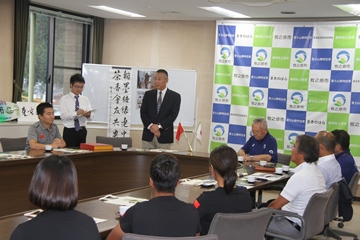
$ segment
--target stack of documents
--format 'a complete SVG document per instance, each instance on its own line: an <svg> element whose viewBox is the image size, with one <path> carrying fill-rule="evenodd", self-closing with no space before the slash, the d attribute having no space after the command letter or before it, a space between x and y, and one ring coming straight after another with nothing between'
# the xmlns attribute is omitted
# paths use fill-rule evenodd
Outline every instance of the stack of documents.
<svg viewBox="0 0 360 240"><path fill-rule="evenodd" d="M100 198L99 200L103 201L107 203L126 206L131 206L135 204L136 203L141 202L148 201L148 199L140 198L133 197L129 196L118 197L113 195L107 195L105 196Z"/></svg>
<svg viewBox="0 0 360 240"><path fill-rule="evenodd" d="M18 159L33 158L30 156L25 155L27 154L14 154L4 153L0 153L0 160L2 159L6 160L4 159Z"/></svg>
<svg viewBox="0 0 360 240"><path fill-rule="evenodd" d="M217 181L212 179L204 179L206 180L198 179L181 179L180 182L180 184L188 185L199 186L215 186L217 183Z"/></svg>
<svg viewBox="0 0 360 240"><path fill-rule="evenodd" d="M70 153L81 153L90 152L92 151L79 149L62 148L57 148L59 149L53 149L53 151L56 151Z"/></svg>

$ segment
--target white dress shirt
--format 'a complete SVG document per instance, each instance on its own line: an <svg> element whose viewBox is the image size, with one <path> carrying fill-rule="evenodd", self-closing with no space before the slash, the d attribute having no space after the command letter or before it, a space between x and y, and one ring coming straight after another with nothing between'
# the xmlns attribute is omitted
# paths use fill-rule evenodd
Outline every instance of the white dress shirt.
<svg viewBox="0 0 360 240"><path fill-rule="evenodd" d="M74 119L77 118L79 119L80 126L86 126L87 119L85 116L81 116L83 115L78 116L75 110L75 101L76 101L74 93L70 92L70 93L63 96L60 100L60 116L62 120L64 127L69 128L74 128ZM83 109L84 111L88 111L93 110L89 100L86 96L80 95L78 99L79 103L79 108ZM94 118L94 114L92 111L91 114L90 119Z"/></svg>
<svg viewBox="0 0 360 240"><path fill-rule="evenodd" d="M326 188L329 189L334 182L339 182L342 178L341 168L337 160L336 159L334 154L329 154L331 155L324 156L319 158L317 162L317 163L319 169L322 173L324 177L326 185Z"/></svg>

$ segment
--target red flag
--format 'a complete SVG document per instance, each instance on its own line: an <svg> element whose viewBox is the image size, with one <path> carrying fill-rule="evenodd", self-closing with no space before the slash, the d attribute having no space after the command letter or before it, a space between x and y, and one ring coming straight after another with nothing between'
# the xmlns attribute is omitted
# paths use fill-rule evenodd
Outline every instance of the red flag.
<svg viewBox="0 0 360 240"><path fill-rule="evenodd" d="M176 135L176 140L180 141L178 140L180 140L180 136L184 131L184 130L180 122L179 122Z"/></svg>

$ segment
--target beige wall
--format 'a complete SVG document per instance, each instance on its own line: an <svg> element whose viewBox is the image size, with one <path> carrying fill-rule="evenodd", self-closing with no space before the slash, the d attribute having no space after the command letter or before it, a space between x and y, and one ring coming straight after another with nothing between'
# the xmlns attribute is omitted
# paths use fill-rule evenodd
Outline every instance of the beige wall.
<svg viewBox="0 0 360 240"><path fill-rule="evenodd" d="M118 20L105 20L105 26L103 64L144 67L149 68L180 69L197 70L197 95L198 101L197 122L202 121L203 139L202 143L196 141L196 151L206 152L208 151L211 116L212 88L213 82L216 23L212 22L190 21L140 21ZM136 147L141 147L141 131L132 130L131 134ZM184 150L188 149L185 138L183 136L179 142L174 143L172 148ZM190 142L193 136L192 132L187 132ZM171 81L171 75L168 80Z"/></svg>
<svg viewBox="0 0 360 240"><path fill-rule="evenodd" d="M0 0L0 47L1 51L0 58L0 81L1 85L0 90L0 100L12 101L12 87L13 87L12 83L13 75L13 44L14 40L13 36L14 28L14 0Z"/></svg>

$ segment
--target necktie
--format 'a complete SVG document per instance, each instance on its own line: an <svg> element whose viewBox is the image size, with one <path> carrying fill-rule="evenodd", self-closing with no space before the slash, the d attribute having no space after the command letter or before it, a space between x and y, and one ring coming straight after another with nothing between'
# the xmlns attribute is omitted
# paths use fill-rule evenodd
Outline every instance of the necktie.
<svg viewBox="0 0 360 240"><path fill-rule="evenodd" d="M160 90L159 95L159 96L157 100L157 113L159 113L159 111L162 101L162 93Z"/></svg>
<svg viewBox="0 0 360 240"><path fill-rule="evenodd" d="M80 126L79 119L76 117L74 120L75 131L79 131L80 130ZM78 100L79 96L75 96L75 110L76 112L79 108L79 102Z"/></svg>

